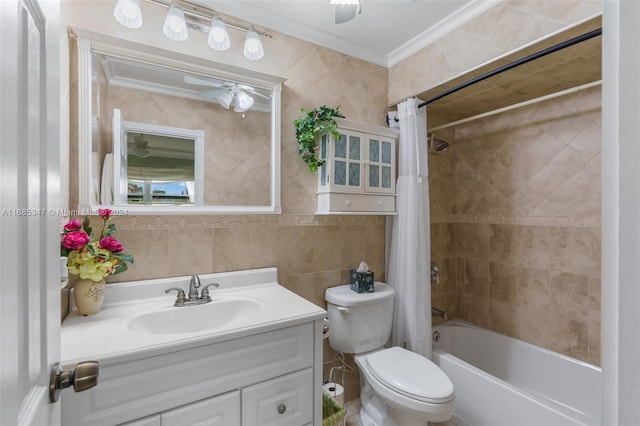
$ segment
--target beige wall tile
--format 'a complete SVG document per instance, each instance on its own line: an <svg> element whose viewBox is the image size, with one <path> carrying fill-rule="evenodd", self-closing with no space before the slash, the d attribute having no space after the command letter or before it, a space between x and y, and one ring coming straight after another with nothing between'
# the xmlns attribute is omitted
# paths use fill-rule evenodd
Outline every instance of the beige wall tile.
<svg viewBox="0 0 640 426"><path fill-rule="evenodd" d="M558 352L580 359L588 359L588 325L587 321L566 316L562 312L558 312L550 321L549 328L549 348Z"/></svg>
<svg viewBox="0 0 640 426"><path fill-rule="evenodd" d="M213 259L212 255L213 247L213 229L186 229L175 228L168 230L168 264L170 276L200 274L213 272Z"/></svg>
<svg viewBox="0 0 640 426"><path fill-rule="evenodd" d="M517 272L517 286L516 303L518 307L536 309L540 311L549 311L550 302L549 271L523 267L518 267Z"/></svg>
<svg viewBox="0 0 640 426"><path fill-rule="evenodd" d="M491 298L489 302L489 321L491 330L504 334L508 336L513 336L515 333L515 327L516 307L510 303Z"/></svg>
<svg viewBox="0 0 640 426"><path fill-rule="evenodd" d="M517 269L515 265L504 264L500 263L489 263L489 295L492 301L495 300L511 305L515 305L516 301Z"/></svg>
<svg viewBox="0 0 640 426"><path fill-rule="evenodd" d="M550 312L561 312L565 315L581 319L587 318L589 309L589 279L587 276L568 273L560 273L551 271L549 283L550 291Z"/></svg>
<svg viewBox="0 0 640 426"><path fill-rule="evenodd" d="M517 261L518 265L540 269L549 269L550 263L550 246L551 228L540 226L518 226L517 247Z"/></svg>
<svg viewBox="0 0 640 426"><path fill-rule="evenodd" d="M517 225L510 225L490 224L489 247L489 259L494 262L502 263L515 264L516 262L517 236Z"/></svg>
<svg viewBox="0 0 640 426"><path fill-rule="evenodd" d="M169 276L169 239L167 230L163 229L157 229L149 230L142 229L138 230L118 230L118 238L125 249L125 253L130 254L134 256L134 263L130 266L126 272L113 276L108 279L109 282L116 282L145 279L165 277Z"/></svg>
<svg viewBox="0 0 640 426"><path fill-rule="evenodd" d="M549 327L550 321L548 309L530 308L525 308L519 307L517 310L514 325L514 337L544 347L549 347Z"/></svg>
<svg viewBox="0 0 640 426"><path fill-rule="evenodd" d="M472 295L484 297L489 297L489 262L487 261L470 259L466 258L464 262L464 291L465 295Z"/></svg>
<svg viewBox="0 0 640 426"><path fill-rule="evenodd" d="M489 224L484 224L466 223L464 229L464 237L460 246L463 256L478 259L488 260L489 246Z"/></svg>
<svg viewBox="0 0 640 426"><path fill-rule="evenodd" d="M570 272L578 274L585 274L591 276L599 276L600 272L601 232L600 228L591 228L563 227L557 229L550 237L549 251L551 256L550 263L550 268L556 271Z"/></svg>
<svg viewBox="0 0 640 426"><path fill-rule="evenodd" d="M313 272L313 227L285 227L283 230L283 276L294 275Z"/></svg>
<svg viewBox="0 0 640 426"><path fill-rule="evenodd" d="M489 312L489 298L470 294L465 294L462 299L464 308L463 309L463 317L465 320L483 327L488 328L490 327Z"/></svg>

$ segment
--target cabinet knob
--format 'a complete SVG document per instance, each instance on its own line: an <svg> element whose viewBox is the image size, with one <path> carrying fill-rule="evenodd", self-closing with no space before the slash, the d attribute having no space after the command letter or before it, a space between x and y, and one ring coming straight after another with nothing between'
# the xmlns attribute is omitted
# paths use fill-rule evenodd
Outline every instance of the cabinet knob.
<svg viewBox="0 0 640 426"><path fill-rule="evenodd" d="M379 201L378 204L379 206L383 206L383 201Z"/></svg>
<svg viewBox="0 0 640 426"><path fill-rule="evenodd" d="M282 404L281 403L278 407L278 412L279 414L283 414L285 413L287 408L286 405Z"/></svg>
<svg viewBox="0 0 640 426"><path fill-rule="evenodd" d="M349 200L345 200L345 205L349 206L351 203L351 201Z"/></svg>

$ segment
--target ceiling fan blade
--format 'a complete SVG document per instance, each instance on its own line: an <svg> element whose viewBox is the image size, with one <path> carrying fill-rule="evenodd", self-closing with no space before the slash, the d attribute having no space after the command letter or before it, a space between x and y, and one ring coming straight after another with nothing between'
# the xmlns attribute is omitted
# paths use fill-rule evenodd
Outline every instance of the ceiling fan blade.
<svg viewBox="0 0 640 426"><path fill-rule="evenodd" d="M252 95L256 95L265 99L270 99L270 96L265 95L256 91L255 89L251 88L249 89L243 89L246 91L252 94Z"/></svg>
<svg viewBox="0 0 640 426"><path fill-rule="evenodd" d="M199 96L204 100L209 101L213 101L220 95L226 92L227 92L227 90L223 88L215 88L217 89L207 90L203 91L199 93Z"/></svg>
<svg viewBox="0 0 640 426"><path fill-rule="evenodd" d="M206 79L196 78L198 77L185 76L184 79L185 84L204 86L217 87L222 87L224 84L224 82L214 81Z"/></svg>
<svg viewBox="0 0 640 426"><path fill-rule="evenodd" d="M359 4L353 4L349 5L334 5L335 13L335 24L340 24L348 21L354 19L360 12L361 14L361 9Z"/></svg>

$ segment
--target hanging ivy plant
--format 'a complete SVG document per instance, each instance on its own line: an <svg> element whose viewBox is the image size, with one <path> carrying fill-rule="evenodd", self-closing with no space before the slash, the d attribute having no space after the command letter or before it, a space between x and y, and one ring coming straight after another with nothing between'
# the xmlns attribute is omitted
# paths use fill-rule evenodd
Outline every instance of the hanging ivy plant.
<svg viewBox="0 0 640 426"><path fill-rule="evenodd" d="M296 136L299 146L299 153L301 157L311 171L315 172L325 161L319 158L318 159L319 149L316 136L329 131L336 139L340 136L337 130L337 124L333 118L336 117L345 118L339 111L339 106L334 109L324 105L320 107L307 112L303 107L300 111L304 114L293 122L296 128Z"/></svg>

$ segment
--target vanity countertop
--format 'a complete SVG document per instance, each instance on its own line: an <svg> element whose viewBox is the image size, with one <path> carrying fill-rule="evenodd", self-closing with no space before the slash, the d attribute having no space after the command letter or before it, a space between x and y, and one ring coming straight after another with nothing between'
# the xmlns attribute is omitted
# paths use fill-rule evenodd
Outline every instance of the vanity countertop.
<svg viewBox="0 0 640 426"><path fill-rule="evenodd" d="M275 267L253 270L199 275L203 287L210 283L220 283L219 288L211 291L212 302L205 305L174 307L175 294L165 295L164 290L177 286L188 292L190 276L111 284L106 285L104 304L101 312L93 316L81 316L74 310L64 321L61 332L61 357L63 366L89 360L95 360L106 366L243 337L321 319L327 315L325 310L279 285ZM148 313L164 312L176 314L173 310L188 310L211 305L208 309L216 309L216 303L241 300L254 307L247 314L238 315L228 324L214 326L197 331L158 333L145 332L131 327L132 321Z"/></svg>

